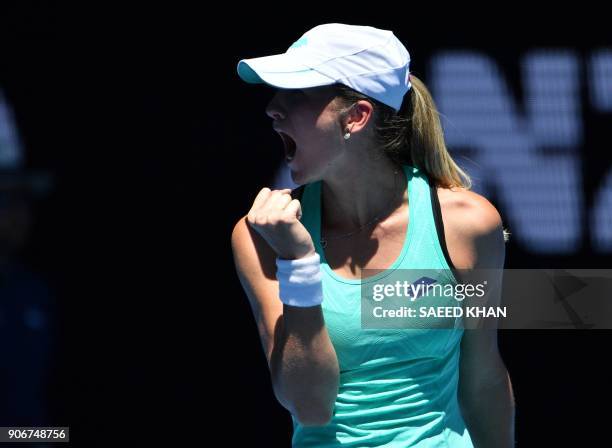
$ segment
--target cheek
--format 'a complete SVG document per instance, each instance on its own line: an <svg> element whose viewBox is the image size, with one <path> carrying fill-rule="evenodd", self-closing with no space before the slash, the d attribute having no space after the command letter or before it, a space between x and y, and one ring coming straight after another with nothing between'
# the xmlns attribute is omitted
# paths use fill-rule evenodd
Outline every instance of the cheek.
<svg viewBox="0 0 612 448"><path fill-rule="evenodd" d="M301 157L309 162L319 166L327 165L333 160L342 154L345 145L340 128L339 123L335 122L336 117L329 113L317 111L317 113L313 112L303 115L299 126L303 132L297 135L298 145L298 151L302 150Z"/></svg>
<svg viewBox="0 0 612 448"><path fill-rule="evenodd" d="M307 157L312 160L319 160L323 163L326 164L340 156L343 152L343 148L341 138L339 140L338 136L326 132L324 133L318 133L307 138L305 142L305 152L307 153Z"/></svg>
<svg viewBox="0 0 612 448"><path fill-rule="evenodd" d="M326 154L331 155L339 152L343 149L344 141L338 124L329 119L319 118L316 124L316 130L312 132L309 141L313 143L313 146L324 152Z"/></svg>

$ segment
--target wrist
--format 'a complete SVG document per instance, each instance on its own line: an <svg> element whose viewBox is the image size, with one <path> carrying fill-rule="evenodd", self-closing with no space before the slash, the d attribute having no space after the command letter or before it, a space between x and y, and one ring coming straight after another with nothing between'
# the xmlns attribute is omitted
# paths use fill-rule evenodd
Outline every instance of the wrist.
<svg viewBox="0 0 612 448"><path fill-rule="evenodd" d="M320 266L320 256L316 252L301 258L289 260L278 257L276 261L277 267L277 278L279 282L279 296L281 301L285 304L300 307L308 307L320 305L323 299Z"/></svg>
<svg viewBox="0 0 612 448"><path fill-rule="evenodd" d="M313 256L316 252L313 246L307 253L303 254L291 254L277 255L277 259L284 260L296 260Z"/></svg>

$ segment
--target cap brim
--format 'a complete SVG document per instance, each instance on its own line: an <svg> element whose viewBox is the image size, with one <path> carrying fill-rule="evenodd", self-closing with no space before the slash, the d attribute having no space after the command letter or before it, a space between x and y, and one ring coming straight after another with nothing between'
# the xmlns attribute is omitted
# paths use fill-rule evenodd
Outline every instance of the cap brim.
<svg viewBox="0 0 612 448"><path fill-rule="evenodd" d="M255 84L264 83L275 87L291 89L294 88L307 88L334 84L335 80L324 75L311 68L306 66L298 61L288 53L250 59L246 59L239 61L237 68L238 74L245 82Z"/></svg>

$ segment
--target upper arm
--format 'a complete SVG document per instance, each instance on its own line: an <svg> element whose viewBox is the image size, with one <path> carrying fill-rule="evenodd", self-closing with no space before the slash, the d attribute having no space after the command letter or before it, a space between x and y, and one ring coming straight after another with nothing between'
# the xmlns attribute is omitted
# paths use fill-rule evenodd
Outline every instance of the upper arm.
<svg viewBox="0 0 612 448"><path fill-rule="evenodd" d="M492 204L481 196L470 193L475 196L469 201L468 209L460 231L472 262L466 272L464 281L469 283L486 281L485 296L472 304L477 306L500 307L505 253L505 245L502 221L498 212ZM505 380L507 371L498 350L497 337L497 320L490 318L484 320L479 328L474 329L474 317L470 322L466 322L461 344L460 365L460 395L473 394L480 388ZM465 305L470 306L468 297Z"/></svg>
<svg viewBox="0 0 612 448"><path fill-rule="evenodd" d="M265 240L248 223L246 215L237 222L232 231L231 242L236 270L242 286L247 296L256 322L262 345L269 367L274 345L282 331L283 304L279 297L279 287L276 275L276 254ZM301 200L304 189L304 185L292 190L291 194L294 199Z"/></svg>
<svg viewBox="0 0 612 448"><path fill-rule="evenodd" d="M278 297L279 288L276 276L276 255L264 239L249 226L245 216L238 221L234 227L232 234L231 241L236 270L242 286L248 298L256 322L264 352L269 366L271 354L274 346L275 335L282 323L283 304Z"/></svg>

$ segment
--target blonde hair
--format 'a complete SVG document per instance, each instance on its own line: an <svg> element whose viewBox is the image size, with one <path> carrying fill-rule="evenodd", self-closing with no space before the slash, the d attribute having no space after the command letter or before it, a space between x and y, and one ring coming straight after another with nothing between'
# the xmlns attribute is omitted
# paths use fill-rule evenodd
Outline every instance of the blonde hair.
<svg viewBox="0 0 612 448"><path fill-rule="evenodd" d="M412 86L404 98L400 110L396 111L391 107L341 84L335 84L337 96L344 106L349 106L360 100L366 100L373 104L374 110L373 130L375 139L384 153L393 161L400 165L408 164L421 169L432 180L434 185L446 188L462 187L469 191L472 187L472 181L469 175L457 165L447 149L442 126L437 108L430 92L420 79L411 74L410 79ZM504 241L508 241L510 233L503 228Z"/></svg>

